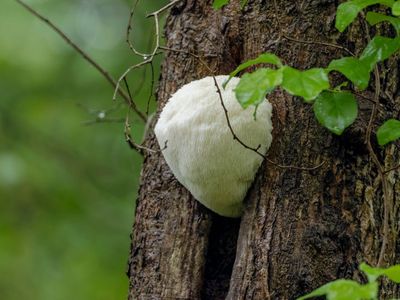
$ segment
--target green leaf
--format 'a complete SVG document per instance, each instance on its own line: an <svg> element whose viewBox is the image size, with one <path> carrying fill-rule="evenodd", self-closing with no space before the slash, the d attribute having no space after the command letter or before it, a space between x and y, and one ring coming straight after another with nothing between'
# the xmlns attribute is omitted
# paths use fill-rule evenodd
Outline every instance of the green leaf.
<svg viewBox="0 0 400 300"><path fill-rule="evenodd" d="M375 268L370 266L365 263L361 263L359 267L360 270L366 274L369 282L375 282L377 278L381 276L383 273L382 274L383 269L379 268Z"/></svg>
<svg viewBox="0 0 400 300"><path fill-rule="evenodd" d="M285 90L291 94L296 96L300 96L304 98L307 103L314 99L324 90L329 88L329 80L326 72L324 69L316 68L304 71L300 71L290 67L286 66L282 68L283 70L283 79L282 86Z"/></svg>
<svg viewBox="0 0 400 300"><path fill-rule="evenodd" d="M394 282L396 283L400 283L400 265L396 265L385 269L383 268L374 268L364 263L363 262L360 266L360 270L364 272L367 276L370 283L371 282L376 281L377 278L383 275L384 275Z"/></svg>
<svg viewBox="0 0 400 300"><path fill-rule="evenodd" d="M397 265L390 267L385 270L384 270L383 274L387 277L392 281L396 283L400 283L400 265Z"/></svg>
<svg viewBox="0 0 400 300"><path fill-rule="evenodd" d="M282 62L280 60L275 54L269 53L264 53L257 57L257 58L250 60L247 61L238 66L234 71L230 73L228 80L226 80L223 84L223 88L225 88L228 83L231 79L231 78L235 76L241 71L249 67L257 64L266 63L276 65L280 68L282 66Z"/></svg>
<svg viewBox="0 0 400 300"><path fill-rule="evenodd" d="M370 70L372 70L377 63L386 59L396 52L400 49L400 37L394 38L390 38L379 36L375 36L368 44L364 50L360 57L360 61L368 64Z"/></svg>
<svg viewBox="0 0 400 300"><path fill-rule="evenodd" d="M395 1L391 0L355 0L349 1L343 3L339 5L336 14L336 28L342 33L348 26L348 25L352 23L359 13L363 9L371 5L378 4L382 4L391 7Z"/></svg>
<svg viewBox="0 0 400 300"><path fill-rule="evenodd" d="M340 135L343 133L344 129L351 125L357 117L358 111L357 103L352 93L348 92L326 92L321 93L317 98L313 106L315 115L320 124L328 129L335 134Z"/></svg>
<svg viewBox="0 0 400 300"><path fill-rule="evenodd" d="M393 119L389 119L378 129L377 134L378 141L379 145L383 146L390 142L394 141L400 138L400 121L398 120Z"/></svg>
<svg viewBox="0 0 400 300"><path fill-rule="evenodd" d="M243 75L240 81L235 90L236 97L243 108L246 108L251 105L257 105L264 101L267 94L269 93L277 86L282 82L282 70L276 70L263 68L251 73L247 73Z"/></svg>
<svg viewBox="0 0 400 300"><path fill-rule="evenodd" d="M393 4L392 9L392 14L396 16L400 16L400 1L397 1Z"/></svg>
<svg viewBox="0 0 400 300"><path fill-rule="evenodd" d="M327 69L328 73L333 70L340 72L347 78L351 81L361 90L363 90L368 87L368 85L370 78L370 74L369 65L366 63L362 63L359 59L351 57L345 57L340 59L331 61Z"/></svg>
<svg viewBox="0 0 400 300"><path fill-rule="evenodd" d="M327 300L370 300L377 299L378 289L378 285L376 282L365 284L367 285L361 285L355 281L349 280L340 279L329 283L304 296L297 299L298 300L302 300L321 296L325 295Z"/></svg>
<svg viewBox="0 0 400 300"><path fill-rule="evenodd" d="M400 33L400 19L395 17L389 16L382 14L374 12L368 12L366 16L366 19L371 26L375 25L379 23L387 21L388 22L394 27L398 36Z"/></svg>
<svg viewBox="0 0 400 300"><path fill-rule="evenodd" d="M214 9L219 9L223 7L224 6L229 3L230 0L214 0L213 4L212 5Z"/></svg>

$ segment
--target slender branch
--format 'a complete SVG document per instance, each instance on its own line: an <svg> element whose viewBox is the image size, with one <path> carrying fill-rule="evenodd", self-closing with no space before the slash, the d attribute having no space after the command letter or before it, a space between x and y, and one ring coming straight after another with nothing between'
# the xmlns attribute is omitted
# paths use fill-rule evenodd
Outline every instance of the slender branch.
<svg viewBox="0 0 400 300"><path fill-rule="evenodd" d="M163 149L158 150L154 150L144 146L140 144L135 143L133 138L131 134L131 128L129 120L129 109L125 119L125 124L124 133L126 141L131 148L132 149L136 150L139 154L144 155L144 151L146 151L152 153L157 153L162 151L166 149L167 147L167 140ZM129 97L132 97L128 83L127 84L126 78L123 78Z"/></svg>
<svg viewBox="0 0 400 300"><path fill-rule="evenodd" d="M398 165L394 167L384 171L383 174L385 174L385 175L389 173L390 172L394 171L398 169L400 169L400 165Z"/></svg>
<svg viewBox="0 0 400 300"><path fill-rule="evenodd" d="M352 56L356 56L355 55L352 51L345 47L337 44L327 42L315 41L302 40L293 38L283 34L282 37L288 40L293 41L299 43L314 45L321 45L334 48L340 49L346 52Z"/></svg>
<svg viewBox="0 0 400 300"><path fill-rule="evenodd" d="M282 165L273 161L268 158L262 153L258 150L262 147L259 145L255 148L250 146L245 143L238 137L234 131L229 118L227 109L224 103L221 90L215 77L214 75L213 77L214 83L217 89L217 93L218 93L221 105L224 111L226 121L234 140L235 140L245 148L254 152L270 163L280 168L285 169L293 169L305 171L311 171L316 169L322 166L325 162L323 162L320 164L316 166L310 167L300 167L288 165Z"/></svg>
<svg viewBox="0 0 400 300"><path fill-rule="evenodd" d="M150 63L151 73L151 82L149 96L147 102L146 110L146 114L147 116L149 115L150 105L151 99L153 95L154 86L155 82L155 77L154 66L152 62Z"/></svg>
<svg viewBox="0 0 400 300"><path fill-rule="evenodd" d="M260 144L255 148L251 147L246 144L237 136L232 127L228 114L228 112L223 100L222 94L215 76L213 76L214 83L217 89L217 93L218 93L221 105L224 111L225 116L227 123L227 124L232 135L234 140L235 140L239 143L245 148L250 150L261 156L264 160L265 156L263 153L259 152L260 147L261 149L261 144Z"/></svg>
<svg viewBox="0 0 400 300"><path fill-rule="evenodd" d="M360 93L356 91L352 91L352 93L359 97L364 99L365 100L369 101L370 103L375 104L375 100L365 96Z"/></svg>
<svg viewBox="0 0 400 300"><path fill-rule="evenodd" d="M21 0L14 0L22 6L33 15L45 23L53 30L68 44L76 51L87 61L98 71L102 74L105 79L114 87L115 87L117 92L125 101L138 115L145 123L146 117L137 107L134 101L130 100L127 94L123 90L118 88L117 82L111 77L107 71L103 68L92 58L66 35L63 31L48 19L39 13L30 6Z"/></svg>
<svg viewBox="0 0 400 300"><path fill-rule="evenodd" d="M136 0L132 6L131 11L130 9L130 14L128 22L128 24L126 32L126 41L129 47L133 53L139 56L143 57L147 57L150 55L137 51L130 39L130 35L132 31L132 24L134 13L138 4L140 0Z"/></svg>
<svg viewBox="0 0 400 300"><path fill-rule="evenodd" d="M144 61L140 63L130 66L120 77L116 83L115 90L113 98L115 100L121 82L131 71L140 67L147 64L152 63L153 59L157 55L160 48L160 33L159 18L159 14L165 11L177 3L182 0L174 0L158 10L146 16L147 17L154 17L155 27L156 44L151 54L145 54L137 51L129 39L131 30L132 30L132 25L131 25L135 9L139 1L137 0L133 6L131 10L127 28L126 36L126 40L129 46L134 53L144 59Z"/></svg>
<svg viewBox="0 0 400 300"><path fill-rule="evenodd" d="M171 7L177 3L181 1L182 0L174 0L172 1L163 7L154 12L147 15L146 17L149 18L149 17L158 15Z"/></svg>
<svg viewBox="0 0 400 300"><path fill-rule="evenodd" d="M130 147L132 149L139 153L139 154L144 155L144 152L154 153L158 153L164 151L167 147L167 142L169 141L166 141L164 146L162 149L158 150L154 150L144 146L140 144L135 143L131 134L131 129L129 119L129 112L128 112L125 120L125 124L124 133L126 141Z"/></svg>
<svg viewBox="0 0 400 300"><path fill-rule="evenodd" d="M116 100L117 95L121 89L120 88L120 84L132 70L136 69L145 65L151 62L151 60L149 59L135 65L129 67L120 77L116 83L114 92L113 96L113 100ZM144 119L145 121L146 119L146 117L143 113ZM128 100L131 102L134 102L130 100ZM130 99L129 96L128 99Z"/></svg>
<svg viewBox="0 0 400 300"><path fill-rule="evenodd" d="M159 49L172 52L183 53L191 56L198 60L211 74L214 74L215 72L215 70L212 70L208 65L208 64L203 61L200 56L188 51L184 50L171 48L163 46L160 46Z"/></svg>

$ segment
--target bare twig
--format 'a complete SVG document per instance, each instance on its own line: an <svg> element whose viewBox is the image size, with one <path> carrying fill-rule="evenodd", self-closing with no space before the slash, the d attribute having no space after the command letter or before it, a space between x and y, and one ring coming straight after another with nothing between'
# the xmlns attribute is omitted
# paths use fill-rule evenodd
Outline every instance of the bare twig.
<svg viewBox="0 0 400 300"><path fill-rule="evenodd" d="M137 107L134 101L130 100L127 94L121 89L119 87L116 81L111 77L109 73L96 62L83 50L68 37L64 32L48 19L39 13L30 6L21 0L14 0L22 6L33 15L48 25L52 29L68 44L76 51L87 61L98 71L102 74L105 79L116 89L116 91L125 101L138 115L145 123L146 117Z"/></svg>
<svg viewBox="0 0 400 300"><path fill-rule="evenodd" d="M182 0L174 0L172 1L163 7L154 12L149 14L146 16L147 18L153 16L158 15L165 11L177 3L181 1Z"/></svg>
<svg viewBox="0 0 400 300"><path fill-rule="evenodd" d="M143 156L144 152L157 153L162 151L166 149L167 147L167 140L163 149L158 150L154 150L144 146L140 144L135 143L133 138L131 134L131 128L129 120L129 109L125 119L125 124L124 133L126 141L131 148L135 150ZM131 97L130 89L125 77L123 80L126 86L126 88L128 92L129 97Z"/></svg>
<svg viewBox="0 0 400 300"><path fill-rule="evenodd" d="M126 37L127 42L132 51L137 55L143 58L144 60L143 62L130 66L120 77L116 83L115 91L113 98L115 100L118 89L119 91L120 82L133 70L143 66L152 62L155 56L157 55L160 48L160 32L159 19L159 15L177 3L182 0L174 0L158 10L146 16L147 18L152 17L154 18L155 26L156 45L150 54L140 53L142 52L137 51L133 45L130 41L130 33L132 29L132 25L131 25L135 9L139 1L137 0L132 7L128 23Z"/></svg>
<svg viewBox="0 0 400 300"><path fill-rule="evenodd" d="M147 102L146 110L146 114L148 117L149 113L151 99L153 95L153 91L155 82L155 77L154 66L152 62L150 63L151 73L151 81L150 90Z"/></svg>
<svg viewBox="0 0 400 300"><path fill-rule="evenodd" d="M140 144L135 143L131 134L131 129L129 121L129 111L128 113L125 120L125 127L124 132L126 141L130 147L131 149L136 150L139 154L144 155L144 152L154 153L158 153L161 152L167 148L167 142L169 141L166 141L164 146L162 149L158 150L154 150L144 146Z"/></svg>
<svg viewBox="0 0 400 300"><path fill-rule="evenodd" d="M360 93L356 91L352 91L352 93L360 97L361 98L362 98L374 104L375 104L375 100L365 96Z"/></svg>
<svg viewBox="0 0 400 300"><path fill-rule="evenodd" d="M316 166L310 167L302 167L287 165L282 165L273 161L268 158L262 153L258 150L262 147L259 145L255 148L250 146L245 143L238 137L234 131L229 118L227 109L224 103L222 95L221 90L215 77L214 75L213 77L214 83L217 89L217 93L218 93L221 105L224 111L226 121L234 140L235 140L245 148L254 152L258 155L265 159L270 163L280 168L285 169L293 169L305 171L311 171L317 169L322 166L325 162L323 162L320 164Z"/></svg>
<svg viewBox="0 0 400 300"><path fill-rule="evenodd" d="M148 57L151 55L137 51L133 44L130 40L130 36L132 29L132 24L134 13L138 4L140 0L136 0L132 6L130 13L126 34L126 42L128 43L129 47L133 53L139 56L144 57Z"/></svg>
<svg viewBox="0 0 400 300"><path fill-rule="evenodd" d="M288 40L299 43L314 45L320 45L335 48L340 49L346 52L352 56L356 56L355 55L352 51L345 47L337 44L327 42L315 41L302 40L293 38L286 35L287 34L282 34L282 37Z"/></svg>
<svg viewBox="0 0 400 300"><path fill-rule="evenodd" d="M181 53L189 55L196 59L212 74L216 73L215 72L215 70L212 70L208 65L208 64L203 61L200 56L193 53L192 52L180 49L176 49L163 46L160 46L159 49L167 51Z"/></svg>
<svg viewBox="0 0 400 300"><path fill-rule="evenodd" d="M125 79L129 72L130 72L135 69L139 68L151 62L151 59L149 59L135 65L129 67L120 77L116 83L115 89L114 91L113 100L116 100L117 95L121 89L120 88L120 83ZM143 113L144 119L145 121L146 119L146 117Z"/></svg>
<svg viewBox="0 0 400 300"><path fill-rule="evenodd" d="M261 149L261 144L260 144L255 148L249 146L242 141L235 133L231 125L230 118L229 120L228 112L223 100L222 94L215 76L213 76L214 83L217 89L217 93L218 93L221 105L224 111L225 116L227 123L234 140L235 140L239 143L245 148L250 150L261 156L264 160L265 156L263 153L259 152L260 147Z"/></svg>
<svg viewBox="0 0 400 300"><path fill-rule="evenodd" d="M398 165L394 167L384 171L383 174L385 174L385 175L390 172L394 171L398 169L400 169L400 165Z"/></svg>

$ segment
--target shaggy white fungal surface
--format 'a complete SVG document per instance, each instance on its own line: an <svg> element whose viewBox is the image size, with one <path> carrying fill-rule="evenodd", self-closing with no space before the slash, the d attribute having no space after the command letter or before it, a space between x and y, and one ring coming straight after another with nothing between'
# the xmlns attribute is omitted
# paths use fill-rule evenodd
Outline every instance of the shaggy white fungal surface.
<svg viewBox="0 0 400 300"><path fill-rule="evenodd" d="M242 202L249 188L262 161L262 157L244 147L234 140L227 124L224 112L212 77L207 77L188 83L178 90L169 100L163 109L155 128L155 133L159 144L162 149L167 141L167 148L162 152L174 175L181 184L186 187L197 200L210 209L220 215L230 217L239 217L242 213ZM248 145L255 148L261 145L259 151L265 154L270 146L272 139L272 124L271 120L272 108L270 104L266 99L258 108L256 121L253 116L254 107L250 107L244 110L235 98L234 90L240 79L233 77L224 91L222 84L229 76L217 76L216 78L221 90L223 99L234 131L241 140Z"/></svg>

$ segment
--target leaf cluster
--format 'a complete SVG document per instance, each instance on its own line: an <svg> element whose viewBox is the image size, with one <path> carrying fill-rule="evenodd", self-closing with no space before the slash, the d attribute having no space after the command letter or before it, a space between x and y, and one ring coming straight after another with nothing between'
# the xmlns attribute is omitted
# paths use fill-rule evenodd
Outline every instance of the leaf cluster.
<svg viewBox="0 0 400 300"><path fill-rule="evenodd" d="M277 56L271 53L265 53L254 59L247 61L240 65L230 74L230 78L249 67L260 64L266 64L271 67L261 68L252 73L245 73L235 91L239 103L245 108L253 105L257 107L265 98L269 94L279 87L294 96L301 97L305 102L313 105L314 114L319 123L336 135L341 135L346 128L353 124L358 114L358 106L354 93L349 90L342 90L343 87L348 86L350 82L356 90L363 91L368 87L371 74L377 64L387 59L400 50L400 35L393 38L381 36L375 36L368 44L359 57L350 56L332 60L326 68L314 68L307 70L299 70L284 64ZM353 0L340 4L337 10L336 21L336 27L341 33L353 22L361 11L369 6L378 4L391 7L392 16L373 12L367 12L366 21L372 26L384 22L389 22L399 35L400 29L400 1L386 0ZM377 131L378 142L381 146L400 138L400 120L391 119L384 123ZM337 87L332 87L328 76L333 72L341 73L347 80ZM230 0L215 0L213 6L219 8L227 4ZM242 5L246 5L246 1L241 1Z"/></svg>

